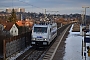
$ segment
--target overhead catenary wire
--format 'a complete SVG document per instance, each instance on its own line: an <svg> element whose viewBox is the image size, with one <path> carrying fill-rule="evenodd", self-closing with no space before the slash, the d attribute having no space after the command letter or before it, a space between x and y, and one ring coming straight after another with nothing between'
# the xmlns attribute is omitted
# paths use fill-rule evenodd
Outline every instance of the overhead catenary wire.
<svg viewBox="0 0 90 60"><path fill-rule="evenodd" d="M38 8L45 11L47 9L45 9L37 6L36 6L30 3L28 3L24 1L18 0L18 1L23 3L26 4L30 5L30 6ZM56 13L60 11L46 11L47 12L56 12ZM45 12L45 14L46 14L46 13Z"/></svg>
<svg viewBox="0 0 90 60"><path fill-rule="evenodd" d="M26 4L30 5L30 6L38 8L43 9L43 8L36 6L30 3L28 3L24 1L18 0L18 1L23 3Z"/></svg>
<svg viewBox="0 0 90 60"><path fill-rule="evenodd" d="M27 2L21 0L17 0L21 3L23 3L28 5L39 9L44 10L43 8L39 7ZM14 8L14 0L12 0L12 2L10 6L3 4L5 5L0 4L0 6L4 7L8 7L6 8L10 7Z"/></svg>
<svg viewBox="0 0 90 60"><path fill-rule="evenodd" d="M4 5L6 4L2 5L0 3L0 6L5 7L11 7L6 5Z"/></svg>
<svg viewBox="0 0 90 60"><path fill-rule="evenodd" d="M4 4L5 5L0 4L0 6L5 7L13 7L13 0L12 0L12 4L10 5L9 6Z"/></svg>
<svg viewBox="0 0 90 60"><path fill-rule="evenodd" d="M19 2L30 6L31 8L31 6L39 9L40 11L41 13L41 11L44 12L45 12L45 8L39 7L32 4L28 2L25 2L25 0L16 0ZM6 7L10 7L14 8L14 0L12 0L12 2L11 6L6 5L8 6L2 5L2 6ZM54 12L56 11L51 11ZM1 4L0 3L0 5L1 5Z"/></svg>
<svg viewBox="0 0 90 60"><path fill-rule="evenodd" d="M6 11L5 10L4 8L0 8L0 12L2 11ZM0 6L5 7L9 7L11 6L1 5L0 3Z"/></svg>
<svg viewBox="0 0 90 60"><path fill-rule="evenodd" d="M21 0L17 0L20 2L31 6L42 10L43 11L46 9L39 7L27 2Z"/></svg>

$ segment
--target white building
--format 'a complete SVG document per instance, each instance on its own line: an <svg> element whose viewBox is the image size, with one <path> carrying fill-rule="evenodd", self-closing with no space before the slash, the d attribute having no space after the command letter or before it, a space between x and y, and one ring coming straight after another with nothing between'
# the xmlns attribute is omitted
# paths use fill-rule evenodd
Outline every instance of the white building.
<svg viewBox="0 0 90 60"><path fill-rule="evenodd" d="M6 9L6 13L11 13L12 11L12 9L8 8Z"/></svg>
<svg viewBox="0 0 90 60"><path fill-rule="evenodd" d="M20 8L17 8L17 12L20 12Z"/></svg>
<svg viewBox="0 0 90 60"><path fill-rule="evenodd" d="M20 12L25 12L25 8L20 8Z"/></svg>
<svg viewBox="0 0 90 60"><path fill-rule="evenodd" d="M4 30L7 35L13 36L17 36L18 34L18 29L15 24L11 23L7 23L7 24Z"/></svg>
<svg viewBox="0 0 90 60"><path fill-rule="evenodd" d="M14 8L15 12L25 12L25 8ZM12 8L7 8L6 11L7 13L11 13L12 12Z"/></svg>

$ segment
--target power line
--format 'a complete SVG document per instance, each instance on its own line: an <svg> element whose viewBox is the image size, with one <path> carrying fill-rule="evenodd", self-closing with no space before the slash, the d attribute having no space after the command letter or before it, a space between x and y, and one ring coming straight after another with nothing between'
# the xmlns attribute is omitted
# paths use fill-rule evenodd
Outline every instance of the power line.
<svg viewBox="0 0 90 60"><path fill-rule="evenodd" d="M18 0L20 2L31 6L42 10L42 11L45 10L45 9L34 5L30 3L24 1Z"/></svg>
<svg viewBox="0 0 90 60"><path fill-rule="evenodd" d="M37 8L41 8L39 7L26 2L18 0L18 1L29 5Z"/></svg>
<svg viewBox="0 0 90 60"><path fill-rule="evenodd" d="M11 6L1 5L0 3L0 6L6 7L10 7Z"/></svg>

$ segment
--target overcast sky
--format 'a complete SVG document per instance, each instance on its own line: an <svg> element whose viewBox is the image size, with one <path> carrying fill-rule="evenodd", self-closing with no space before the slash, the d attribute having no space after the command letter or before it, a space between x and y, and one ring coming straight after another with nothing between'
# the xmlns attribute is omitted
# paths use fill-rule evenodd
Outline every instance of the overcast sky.
<svg viewBox="0 0 90 60"><path fill-rule="evenodd" d="M25 8L26 12L39 12L44 13L45 8L47 11L60 11L58 12L56 13L62 14L69 14L73 13L71 14L78 13L83 13L80 11L83 11L85 9L81 7L84 6L90 6L90 0L0 0L0 9L4 9L5 10L7 8ZM87 9L87 14L90 15L90 8ZM51 13L51 12L47 12L47 13ZM54 13L55 13L57 12L53 12Z"/></svg>

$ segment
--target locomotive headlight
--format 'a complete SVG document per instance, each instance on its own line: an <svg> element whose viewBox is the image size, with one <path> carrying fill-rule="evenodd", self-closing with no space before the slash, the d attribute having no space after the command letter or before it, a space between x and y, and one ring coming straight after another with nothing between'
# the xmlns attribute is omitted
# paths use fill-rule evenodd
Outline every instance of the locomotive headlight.
<svg viewBox="0 0 90 60"><path fill-rule="evenodd" d="M48 39L45 38L44 40L46 41Z"/></svg>
<svg viewBox="0 0 90 60"><path fill-rule="evenodd" d="M35 40L35 38L32 38L32 40Z"/></svg>

